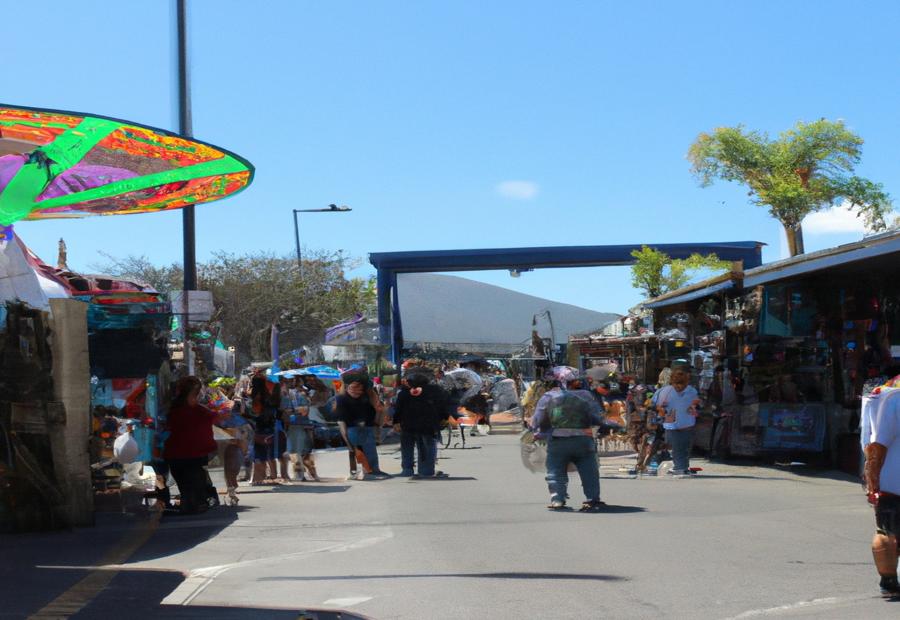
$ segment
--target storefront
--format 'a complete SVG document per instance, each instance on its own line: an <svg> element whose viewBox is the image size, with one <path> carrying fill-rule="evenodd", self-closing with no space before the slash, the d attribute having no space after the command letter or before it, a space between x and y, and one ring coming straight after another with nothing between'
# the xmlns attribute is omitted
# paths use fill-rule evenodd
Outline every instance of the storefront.
<svg viewBox="0 0 900 620"><path fill-rule="evenodd" d="M593 367L615 366L618 374L641 383L655 383L658 371L660 355L658 338L654 335L607 337L589 336L574 338L569 341L569 364L585 371Z"/></svg>
<svg viewBox="0 0 900 620"><path fill-rule="evenodd" d="M856 470L860 400L867 387L880 384L897 372L900 356L900 282L890 276L900 260L900 232L871 237L865 241L791 258L734 275L726 281L695 286L646 303L654 312L664 361L682 357L691 361L695 383L708 403L699 421L694 444L700 448L751 456L794 456L808 460L826 456L846 470ZM687 354L682 356L672 344L683 337Z"/></svg>

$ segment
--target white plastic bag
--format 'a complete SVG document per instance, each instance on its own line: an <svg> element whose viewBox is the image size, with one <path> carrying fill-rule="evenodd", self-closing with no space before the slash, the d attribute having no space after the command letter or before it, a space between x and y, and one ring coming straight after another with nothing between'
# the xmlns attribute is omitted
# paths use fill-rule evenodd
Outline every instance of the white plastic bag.
<svg viewBox="0 0 900 620"><path fill-rule="evenodd" d="M123 433L116 438L113 447L113 453L115 458L119 463L126 464L131 463L136 459L140 452L139 446L130 433Z"/></svg>

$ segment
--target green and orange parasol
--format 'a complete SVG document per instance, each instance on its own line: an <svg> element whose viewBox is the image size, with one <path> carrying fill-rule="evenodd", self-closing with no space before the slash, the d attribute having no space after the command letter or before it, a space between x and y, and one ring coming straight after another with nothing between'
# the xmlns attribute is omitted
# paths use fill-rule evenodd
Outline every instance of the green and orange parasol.
<svg viewBox="0 0 900 620"><path fill-rule="evenodd" d="M156 212L219 200L243 190L252 182L254 168L248 161L224 149L162 130L126 121L71 112L0 105L0 239L11 234L9 227L15 221Z"/></svg>

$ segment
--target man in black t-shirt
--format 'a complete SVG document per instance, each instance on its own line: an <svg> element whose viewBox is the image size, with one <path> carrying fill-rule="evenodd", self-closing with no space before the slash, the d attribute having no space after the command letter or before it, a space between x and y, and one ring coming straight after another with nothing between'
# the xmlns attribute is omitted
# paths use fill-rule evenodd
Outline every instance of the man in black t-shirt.
<svg viewBox="0 0 900 620"><path fill-rule="evenodd" d="M447 393L442 387L430 381L430 377L421 373L411 373L406 379L406 386L402 388L397 397L394 416L395 429L400 431L401 441L402 476L414 476L414 451L418 451L418 477L446 477L442 472L436 472L437 446L436 437L440 430L441 424L448 416L447 409Z"/></svg>
<svg viewBox="0 0 900 620"><path fill-rule="evenodd" d="M367 375L357 372L343 374L344 390L335 399L335 412L343 438L351 451L361 450L375 480L390 477L380 470L374 430L378 413L378 408L382 406L369 382ZM365 465L360 463L355 476L360 480L366 479Z"/></svg>

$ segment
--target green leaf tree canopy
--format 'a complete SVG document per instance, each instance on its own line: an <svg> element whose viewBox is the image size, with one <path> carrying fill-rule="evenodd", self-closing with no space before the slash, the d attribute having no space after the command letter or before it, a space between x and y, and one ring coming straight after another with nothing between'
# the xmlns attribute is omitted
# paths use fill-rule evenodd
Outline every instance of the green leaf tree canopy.
<svg viewBox="0 0 900 620"><path fill-rule="evenodd" d="M371 312L375 304L374 279L346 278L345 271L355 266L351 260L339 252L308 252L303 261L304 273L300 276L294 256L281 257L262 252L240 255L216 252L210 260L198 264L198 284L200 289L212 292L215 306L214 324L221 326L221 339L236 346L243 363L251 358L262 359L268 355L268 328L274 323L280 325L282 350L320 342L324 329L358 313ZM145 282L161 292L180 291L183 279L181 264L157 267L144 257L131 256L119 259L106 255L107 263L96 267L109 274Z"/></svg>
<svg viewBox="0 0 900 620"><path fill-rule="evenodd" d="M684 286L699 271L707 269L718 271L723 271L729 269L732 263L719 259L714 253L704 256L696 253L685 259L673 259L666 254L645 245L639 250L635 250L630 254L637 260L632 266L632 286L642 291L649 298L654 298Z"/></svg>
<svg viewBox="0 0 900 620"><path fill-rule="evenodd" d="M743 126L717 128L711 133L701 133L690 148L688 155L693 174L700 180L702 186L707 186L717 179L740 182L748 186L752 203L768 208L771 215L784 226L792 256L804 253L801 221L810 213L841 204L858 210L868 229L878 231L886 228L885 218L892 210L891 200L881 185L854 175L855 166L859 163L863 140L844 126L843 120L834 122L823 119L810 123L798 122L794 128L782 133L774 141L764 133L746 130Z"/></svg>

